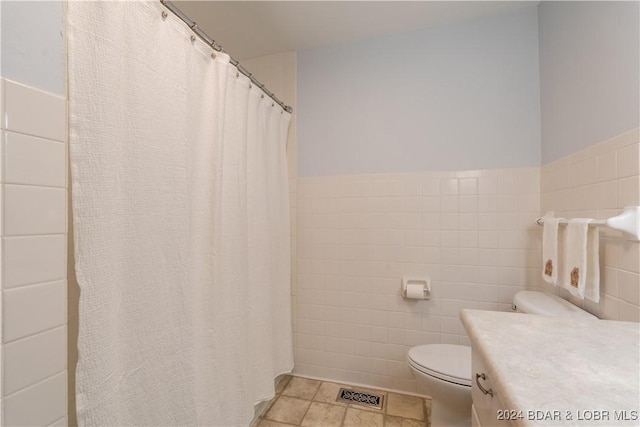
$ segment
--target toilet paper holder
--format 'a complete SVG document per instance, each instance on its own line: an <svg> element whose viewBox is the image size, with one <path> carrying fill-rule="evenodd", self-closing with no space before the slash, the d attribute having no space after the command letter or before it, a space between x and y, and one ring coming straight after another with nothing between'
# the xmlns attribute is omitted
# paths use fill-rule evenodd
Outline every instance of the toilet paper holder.
<svg viewBox="0 0 640 427"><path fill-rule="evenodd" d="M430 299L431 289L430 278L414 277L402 277L401 293L404 298L411 299ZM418 289L418 287L422 287L422 290Z"/></svg>

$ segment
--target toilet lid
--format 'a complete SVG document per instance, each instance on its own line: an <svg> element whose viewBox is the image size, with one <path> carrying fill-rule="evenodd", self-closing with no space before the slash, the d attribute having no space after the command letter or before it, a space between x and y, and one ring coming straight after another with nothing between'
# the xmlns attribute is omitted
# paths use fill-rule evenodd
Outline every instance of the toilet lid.
<svg viewBox="0 0 640 427"><path fill-rule="evenodd" d="M444 344L432 344L414 347L409 350L408 355L409 362L413 367L426 374L443 380L462 385L471 386L471 348L467 346Z"/></svg>

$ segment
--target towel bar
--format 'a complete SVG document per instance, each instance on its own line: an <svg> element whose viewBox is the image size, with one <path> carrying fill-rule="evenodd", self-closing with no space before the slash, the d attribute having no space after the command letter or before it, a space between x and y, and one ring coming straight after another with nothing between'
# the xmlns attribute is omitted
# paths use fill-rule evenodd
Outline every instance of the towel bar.
<svg viewBox="0 0 640 427"><path fill-rule="evenodd" d="M621 231L626 239L631 240L640 241L640 206L633 206L631 207L626 207L620 215L603 220L595 220L588 224L589 226L600 227L607 227L611 229ZM535 222L542 226L544 223L544 217L538 217ZM558 223L564 225L568 224L568 220L562 220Z"/></svg>

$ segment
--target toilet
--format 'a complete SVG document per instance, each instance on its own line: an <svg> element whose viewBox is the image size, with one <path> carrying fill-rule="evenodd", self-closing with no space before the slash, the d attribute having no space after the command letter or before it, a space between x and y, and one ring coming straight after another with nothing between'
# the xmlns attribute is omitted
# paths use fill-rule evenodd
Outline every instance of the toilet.
<svg viewBox="0 0 640 427"><path fill-rule="evenodd" d="M432 402L431 425L435 427L445 426L454 427L464 427L471 426L471 348L467 346L446 344L429 344L412 347L408 353L408 362L409 366L418 386L418 391L431 396ZM516 312L558 317L570 317L593 318L596 317L563 299L547 293L536 291L520 291L515 295L512 309Z"/></svg>
<svg viewBox="0 0 640 427"><path fill-rule="evenodd" d="M408 353L408 363L413 375L417 382L419 392L429 395L432 399L431 426L470 426L471 416L471 348L467 346L447 344L431 344L412 347Z"/></svg>

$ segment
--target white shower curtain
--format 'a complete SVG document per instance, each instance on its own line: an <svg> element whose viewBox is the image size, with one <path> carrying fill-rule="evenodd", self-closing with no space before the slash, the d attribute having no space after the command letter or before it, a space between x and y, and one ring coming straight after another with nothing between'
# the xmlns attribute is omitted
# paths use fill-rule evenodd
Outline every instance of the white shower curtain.
<svg viewBox="0 0 640 427"><path fill-rule="evenodd" d="M253 403L274 396L274 376L291 371L293 365L291 335L288 180L285 147L290 116L229 64L229 56L219 53L213 59L206 43L191 40L191 30L163 7L160 2L76 1L68 3L70 146L76 272L80 289L77 388L77 412L80 425L190 425L247 426L253 417Z"/></svg>

